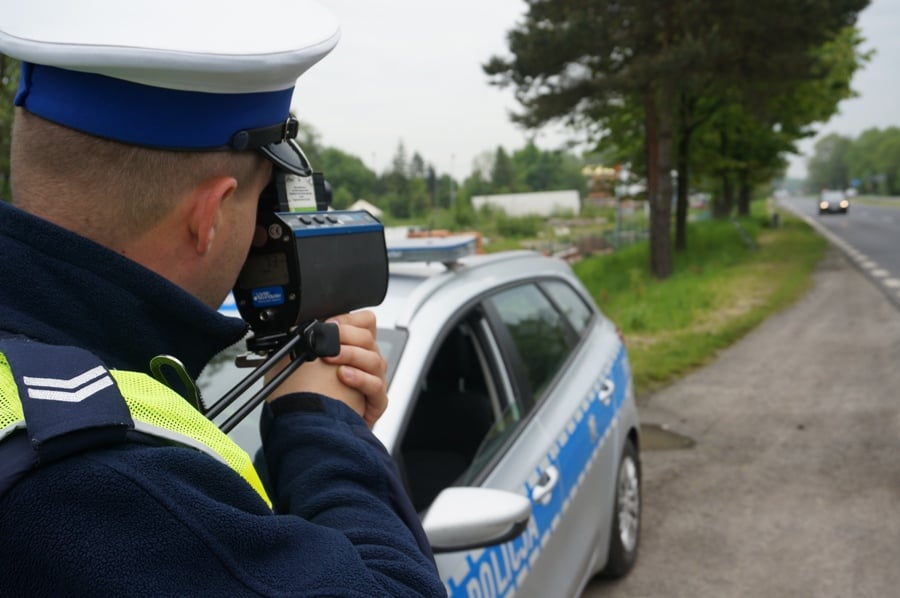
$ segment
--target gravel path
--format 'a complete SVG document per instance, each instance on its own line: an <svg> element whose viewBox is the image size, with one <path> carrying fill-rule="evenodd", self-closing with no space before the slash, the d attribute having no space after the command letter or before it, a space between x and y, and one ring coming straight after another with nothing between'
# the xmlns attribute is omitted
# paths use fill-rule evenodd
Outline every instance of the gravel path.
<svg viewBox="0 0 900 598"><path fill-rule="evenodd" d="M825 596L882 597L900 594L900 312L837 251L832 248L816 273L814 287L801 301L772 317L702 370L647 398L641 406L642 422L665 426L696 441L692 448L644 451L644 511L641 553L631 576L619 582L593 581L582 597L821 597Z"/></svg>

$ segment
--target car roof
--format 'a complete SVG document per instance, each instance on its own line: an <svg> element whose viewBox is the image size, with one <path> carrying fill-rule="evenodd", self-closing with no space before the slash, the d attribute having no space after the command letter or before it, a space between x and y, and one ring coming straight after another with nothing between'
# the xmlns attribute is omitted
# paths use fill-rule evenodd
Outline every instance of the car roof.
<svg viewBox="0 0 900 598"><path fill-rule="evenodd" d="M404 333L405 338L398 353L395 374L404 369L405 375L391 375L389 391L392 405L372 430L391 450L396 441L420 380L408 377L427 365L428 353L437 349L444 326L457 322L461 314L495 291L522 283L551 280L565 281L591 304L595 304L567 262L559 258L546 256L531 250L514 250L458 258L445 264L436 262L390 263L387 296L381 304L370 309L375 313L379 331L395 330Z"/></svg>
<svg viewBox="0 0 900 598"><path fill-rule="evenodd" d="M487 254L481 254L458 258L445 264L434 262L390 262L388 290L384 301L374 309L381 328L405 328L426 303L433 300L438 294L455 296L450 301L459 305L489 289L522 279L540 276L571 277L571 270L563 260L544 256L528 249Z"/></svg>

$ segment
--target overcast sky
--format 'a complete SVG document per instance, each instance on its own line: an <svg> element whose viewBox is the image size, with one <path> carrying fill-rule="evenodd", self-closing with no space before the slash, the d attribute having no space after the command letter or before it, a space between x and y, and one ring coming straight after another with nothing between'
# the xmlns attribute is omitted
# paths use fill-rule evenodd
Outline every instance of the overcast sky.
<svg viewBox="0 0 900 598"><path fill-rule="evenodd" d="M336 49L299 80L293 101L298 116L317 130L323 143L357 155L375 172L386 170L401 141L410 155L416 150L440 172L450 172L460 179L470 174L475 157L500 145L511 152L524 146L528 135L509 121L508 113L517 108L511 91L489 86L480 66L492 56L506 54L506 32L521 18L527 5L521 0L465 0L431 2L420 0L383 0L374 3L355 0L319 0L337 15L342 25L342 37ZM861 96L841 103L840 114L821 126L820 135L835 132L854 137L867 128L900 125L900 0L875 0L860 16L859 26L866 41L863 47L877 51L869 64L857 74L853 86ZM553 150L563 144L566 135L557 129L537 133L538 146ZM791 176L805 176L805 157L792 159ZM801 142L801 149L809 153L815 140Z"/></svg>

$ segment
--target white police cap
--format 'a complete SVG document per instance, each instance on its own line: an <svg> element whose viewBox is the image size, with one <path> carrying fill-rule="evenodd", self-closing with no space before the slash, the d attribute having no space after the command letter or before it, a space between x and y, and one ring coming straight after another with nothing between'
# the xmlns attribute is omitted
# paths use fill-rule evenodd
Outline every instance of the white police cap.
<svg viewBox="0 0 900 598"><path fill-rule="evenodd" d="M291 98L297 78L327 54L339 41L339 25L332 14L309 0L83 0L0 0L0 52L24 61L16 105L53 122L94 135L126 143L159 148L194 150L259 148L296 135L296 122L290 115Z"/></svg>

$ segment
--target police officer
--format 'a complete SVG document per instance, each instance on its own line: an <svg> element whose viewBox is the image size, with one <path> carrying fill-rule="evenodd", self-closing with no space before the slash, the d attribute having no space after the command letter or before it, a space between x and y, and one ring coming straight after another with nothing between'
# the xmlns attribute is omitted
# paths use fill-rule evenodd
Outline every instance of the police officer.
<svg viewBox="0 0 900 598"><path fill-rule="evenodd" d="M429 548L391 460L369 429L386 408L385 365L374 342L375 322L369 311L340 316L341 355L303 365L268 399L261 427L269 484L264 489L247 457L184 399L147 375L151 358L174 355L194 378L214 355L244 337L245 324L216 312L236 279L252 239L257 201L273 170L266 151L290 137L289 110L295 80L336 45L340 32L332 16L308 0L97 0L74 4L66 0L0 0L0 51L23 61L12 144L12 205L0 201L0 563L0 595L404 596L444 594Z"/></svg>

